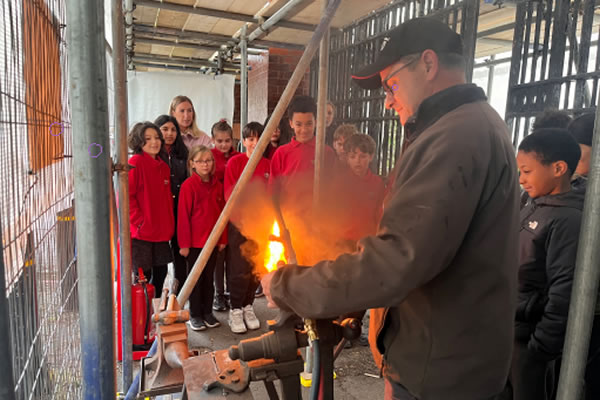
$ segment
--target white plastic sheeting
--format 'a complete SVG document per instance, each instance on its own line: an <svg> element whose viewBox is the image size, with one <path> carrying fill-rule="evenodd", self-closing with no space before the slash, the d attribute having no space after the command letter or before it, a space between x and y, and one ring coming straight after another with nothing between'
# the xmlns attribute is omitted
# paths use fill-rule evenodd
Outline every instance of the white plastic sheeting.
<svg viewBox="0 0 600 400"><path fill-rule="evenodd" d="M162 114L168 114L170 102L176 95L185 95L192 100L196 114L196 121L198 128L210 135L210 129L214 123L224 118L232 125L234 110L234 91L235 77L231 75L208 76L196 73L178 72L146 72L128 71L128 101L129 107L128 112L129 126L141 121L152 121Z"/></svg>

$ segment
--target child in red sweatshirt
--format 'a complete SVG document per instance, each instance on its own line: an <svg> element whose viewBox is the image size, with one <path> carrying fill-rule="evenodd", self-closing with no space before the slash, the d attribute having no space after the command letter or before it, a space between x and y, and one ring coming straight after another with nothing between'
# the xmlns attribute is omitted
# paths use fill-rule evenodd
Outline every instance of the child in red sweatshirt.
<svg viewBox="0 0 600 400"><path fill-rule="evenodd" d="M385 187L382 178L372 172L369 167L374 157L376 149L376 143L369 135L357 133L346 138L343 145L347 165L346 174L339 181L343 189L339 192L346 217L343 222L342 238L350 242L352 246L351 252L355 250L357 241L361 238L375 234L382 211Z"/></svg>
<svg viewBox="0 0 600 400"><path fill-rule="evenodd" d="M251 262L246 259L242 253L242 247L249 239L245 237L235 225L237 219L232 215L232 221L228 227L229 247L227 263L227 283L230 293L231 308L229 318L229 324L233 333L243 333L250 329L257 329L261 326L255 314L252 305L259 282L254 272L254 267ZM242 129L243 142L246 152L235 156L228 162L225 175L225 191L226 199L230 196L250 157L253 153L259 138L263 130L263 126L257 122L250 122ZM254 172L251 183L253 192L260 193L266 192L270 168L270 163L268 159L262 157ZM249 200L255 204L257 199ZM244 204L243 200L239 203Z"/></svg>
<svg viewBox="0 0 600 400"><path fill-rule="evenodd" d="M225 169L228 162L232 157L240 153L233 148L233 132L232 128L225 119L222 119L212 126L211 131L215 147L211 150L215 159L215 176L223 185L224 181ZM223 251L219 251L217 258L214 277L215 295L213 305L214 311L226 311L228 308L228 299L225 293L225 262L228 250L227 246Z"/></svg>
<svg viewBox="0 0 600 400"><path fill-rule="evenodd" d="M180 191L178 211L178 237L181 255L187 258L188 274L189 274L208 238L224 206L223 187L214 175L215 167L215 160L213 154L209 148L204 146L193 147L190 152L188 162L191 176L183 184ZM224 249L226 242L225 233L220 240L218 248L213 251L207 263L190 296L190 311L191 317L189 322L191 329L199 331L219 326L219 322L212 313L212 308L214 292L213 279L215 265L218 251Z"/></svg>
<svg viewBox="0 0 600 400"><path fill-rule="evenodd" d="M271 161L270 189L276 206L280 208L288 229L290 230L294 247L300 263L306 263L312 261L306 257L312 252L308 241L302 241L300 236L307 235L314 227L315 221L311 221L313 198L314 169L316 140L315 131L317 107L315 102L310 96L298 96L291 100L288 110L289 123L295 135L290 143L280 146L275 152ZM334 151L329 146L325 146L325 160L322 170L323 187L327 186L326 182L332 178L326 174L333 172L336 158Z"/></svg>
<svg viewBox="0 0 600 400"><path fill-rule="evenodd" d="M156 297L160 297L167 272L167 264L173 260L169 242L174 232L173 198L170 185L170 170L168 165L158 156L165 144L160 129L154 124L150 122L144 122L135 124L128 136L128 144L135 154L128 160L131 167L129 174L130 227L131 235L132 266L135 273L141 268L147 276L152 276L151 281L156 289Z"/></svg>

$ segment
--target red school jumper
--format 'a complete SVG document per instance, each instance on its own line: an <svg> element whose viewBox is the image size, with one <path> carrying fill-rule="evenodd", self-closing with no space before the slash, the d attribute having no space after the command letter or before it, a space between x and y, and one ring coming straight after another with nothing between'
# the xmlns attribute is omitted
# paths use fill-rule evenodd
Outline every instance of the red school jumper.
<svg viewBox="0 0 600 400"><path fill-rule="evenodd" d="M233 157L241 153L236 151L232 148L227 154L222 152L215 148L211 149L215 160L215 171L214 175L222 185L224 182L224 178L227 162Z"/></svg>
<svg viewBox="0 0 600 400"><path fill-rule="evenodd" d="M223 186L213 175L209 182L204 182L197 173L193 173L182 185L180 191L178 209L178 219L177 234L180 248L203 248L224 207L225 203L223 196ZM227 239L225 231L219 240L219 244L227 244Z"/></svg>
<svg viewBox="0 0 600 400"><path fill-rule="evenodd" d="M130 229L132 238L152 242L163 242L168 241L172 238L174 231L173 196L171 192L169 166L159 157L155 158L143 152L130 157L129 164L133 167L129 171Z"/></svg>
<svg viewBox="0 0 600 400"><path fill-rule="evenodd" d="M272 191L279 196L280 204L282 211L289 207L308 209L312 207L313 186L314 178L314 165L316 137L313 137L309 142L302 143L293 138L291 142L277 148L271 161L271 172L269 183ZM333 170L333 166L336 158L334 150L325 145L325 161L323 171L325 176L329 172Z"/></svg>
<svg viewBox="0 0 600 400"><path fill-rule="evenodd" d="M344 223L344 227L343 238L355 241L367 236L374 235L382 213L383 201L385 186L382 178L368 170L365 176L362 177L358 176L348 169L343 176L343 189L340 197L344 202L346 217Z"/></svg>
<svg viewBox="0 0 600 400"><path fill-rule="evenodd" d="M228 199L233 189L249 160L248 156L244 153L240 153L229 160L225 173L225 182L224 186L225 192L225 198ZM271 166L269 160L263 157L262 156L255 170L251 179L252 182L261 181L265 184L265 189L269 179Z"/></svg>

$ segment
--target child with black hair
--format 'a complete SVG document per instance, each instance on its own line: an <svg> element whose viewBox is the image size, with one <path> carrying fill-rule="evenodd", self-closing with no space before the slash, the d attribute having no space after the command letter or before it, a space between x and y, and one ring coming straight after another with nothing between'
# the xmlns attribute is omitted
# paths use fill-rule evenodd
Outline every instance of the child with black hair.
<svg viewBox="0 0 600 400"><path fill-rule="evenodd" d="M170 169L171 191L173 195L174 211L174 215L175 225L177 222L177 211L179 194L181 186L188 176L187 164L188 150L183 141L177 120L173 116L167 115L161 115L153 122L159 127L164 139L164 151L158 153L162 160L166 162ZM187 275L187 268L185 260L179 253L179 247L177 239L177 230L175 226L175 232L171 241L171 246L173 254L175 278L179 281L179 289L183 284Z"/></svg>
<svg viewBox="0 0 600 400"><path fill-rule="evenodd" d="M532 200L521 210L520 249L520 261L518 287L518 297L515 322L515 339L510 377L514 400L546 400L552 396L554 362L561 354L565 337L583 205L583 194L571 190L570 181L580 157L580 149L574 139L563 129L545 129L537 130L522 141L517 154L517 164L520 171L520 183Z"/></svg>
<svg viewBox="0 0 600 400"><path fill-rule="evenodd" d="M265 151L263 156L268 159L271 160L277 148L285 144L289 143L291 139L291 135L289 132L289 126L286 118L282 118L272 134L270 142ZM266 127L272 115L269 115L266 119L263 126Z"/></svg>
<svg viewBox="0 0 600 400"><path fill-rule="evenodd" d="M215 177L222 184L224 184L224 179L226 166L231 158L240 153L233 148L233 129L224 118L212 125L211 132L215 147L211 150L215 159ZM214 278L215 294L213 305L214 311L225 311L229 308L228 299L225 290L225 263L228 249L226 248L218 253L215 268Z"/></svg>
<svg viewBox="0 0 600 400"><path fill-rule="evenodd" d="M576 176L587 179L590 167L593 134L594 130L595 113L587 113L578 117L571 122L567 128L572 137L576 140L579 145L581 152L581 157L575 172Z"/></svg>
<svg viewBox="0 0 600 400"><path fill-rule="evenodd" d="M167 273L167 264L173 260L171 249L169 243L174 233L174 216L169 167L159 156L163 148L164 140L160 129L151 122L136 123L128 135L128 144L135 154L128 160L131 167L128 173L129 177L129 192L132 267L135 273L140 267L147 276L151 276L151 282L156 288L156 298L161 296L163 284Z"/></svg>
<svg viewBox="0 0 600 400"><path fill-rule="evenodd" d="M190 151L188 166L191 175L183 184L181 190L178 213L178 237L181 248L179 253L186 258L189 274L220 215L225 204L223 196L223 186L214 175L215 167L215 162L213 154L207 146L196 146ZM220 239L218 248L214 249L190 296L190 328L199 331L219 326L219 322L212 313L214 290L213 280L216 261L218 251L223 250L227 242L227 237L225 232Z"/></svg>
<svg viewBox="0 0 600 400"><path fill-rule="evenodd" d="M254 266L242 253L242 247L250 248L252 244L251 240L244 236L236 225L237 221L233 215L228 227L229 248L227 262L227 283L230 293L230 300L231 308L229 318L229 324L233 333L245 333L248 329L252 330L260 328L260 322L256 316L253 307L256 292L259 282L254 270ZM242 130L243 144L247 151L233 157L227 164L225 176L225 197L229 197L254 151L258 141L263 131L263 126L257 122L250 122ZM260 160L253 174L251 182L255 189L255 193L265 193L270 173L270 161L263 156ZM254 198L249 200L256 204L260 201Z"/></svg>

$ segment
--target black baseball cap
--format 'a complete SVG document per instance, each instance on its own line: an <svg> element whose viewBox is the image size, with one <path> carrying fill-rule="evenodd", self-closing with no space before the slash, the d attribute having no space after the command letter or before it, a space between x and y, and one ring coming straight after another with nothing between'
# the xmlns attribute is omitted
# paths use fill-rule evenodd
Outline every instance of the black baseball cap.
<svg viewBox="0 0 600 400"><path fill-rule="evenodd" d="M376 89L381 87L380 71L395 63L405 56L422 52L429 49L439 53L454 53L463 55L463 46L461 36L450 29L450 27L441 21L430 17L424 17L407 21L391 31L385 42L374 63L364 67L352 75L352 79L361 87L365 89Z"/></svg>

